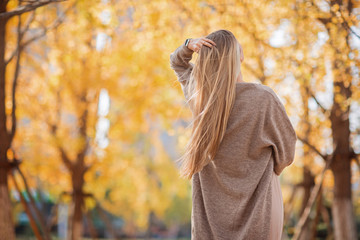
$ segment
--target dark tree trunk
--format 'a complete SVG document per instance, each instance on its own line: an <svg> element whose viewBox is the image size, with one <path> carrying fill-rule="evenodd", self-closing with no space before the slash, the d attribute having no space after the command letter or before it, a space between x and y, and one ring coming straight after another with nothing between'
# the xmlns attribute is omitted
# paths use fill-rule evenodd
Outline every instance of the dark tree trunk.
<svg viewBox="0 0 360 240"><path fill-rule="evenodd" d="M8 182L8 175L9 165L7 157L7 153L9 146L9 137L6 126L5 98L5 67L6 69L5 60L5 46L6 20L2 19L0 22L0 207L0 240L11 240L15 239L14 225L12 217L12 207L9 195ZM0 13L6 12L6 7L7 1L0 1Z"/></svg>
<svg viewBox="0 0 360 240"><path fill-rule="evenodd" d="M0 167L0 207L1 205L0 212L0 240L15 240L15 236L13 220L11 215L12 207L9 196L8 185L8 181L6 168L2 167ZM1 157L5 159L5 155L3 151L1 151Z"/></svg>
<svg viewBox="0 0 360 240"><path fill-rule="evenodd" d="M334 177L334 198L332 206L332 212L334 219L334 231L335 239L351 240L356 239L356 232L354 212L352 201L351 180L351 150L350 139L349 116L350 107L348 106L345 110L341 109L340 105L336 100L336 95L340 94L346 100L350 98L351 94L350 89L345 87L343 81L339 82L334 82L334 87L340 87L340 92L334 94L334 102L330 116L332 132L332 136L335 149L334 150L334 158L331 167ZM339 67L336 61L335 63L335 69Z"/></svg>
<svg viewBox="0 0 360 240"><path fill-rule="evenodd" d="M84 183L84 179L83 177L84 171L82 171L83 168L78 169L80 168L75 169L74 167L74 171L72 173L73 195L73 210L71 232L71 239L74 240L81 239L83 234L83 216L84 200L83 189Z"/></svg>
<svg viewBox="0 0 360 240"><path fill-rule="evenodd" d="M343 55L349 56L352 50L349 41L351 32L342 22L330 26L328 23L332 21L328 18L327 22L323 21L324 25L327 29L329 36L329 42L332 48L334 55L334 60L332 61L333 77L333 104L331 110L330 119L332 132L333 152L333 160L330 166L334 177L334 197L332 205L332 211L334 223L334 235L336 240L350 240L357 239L356 232L354 212L352 201L351 167L352 149L350 141L350 125L349 118L351 93L351 86L353 78L351 70L351 63L342 58ZM353 10L353 6L352 1L348 1L334 0L329 3L331 7L337 4L344 10L351 14ZM331 17L336 15L333 11Z"/></svg>

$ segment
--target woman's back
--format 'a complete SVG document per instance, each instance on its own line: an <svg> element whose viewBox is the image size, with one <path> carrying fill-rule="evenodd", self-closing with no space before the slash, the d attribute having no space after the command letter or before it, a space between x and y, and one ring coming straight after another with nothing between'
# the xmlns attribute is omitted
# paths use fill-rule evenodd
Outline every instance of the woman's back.
<svg viewBox="0 0 360 240"><path fill-rule="evenodd" d="M272 195L271 185L274 171L278 174L293 161L296 136L284 109L272 89L262 84L243 82L245 83L237 83L235 104L229 119L227 130L214 160L204 167L202 171L194 175L192 181L193 200L192 219L192 233L193 239L269 239L270 230Z"/></svg>

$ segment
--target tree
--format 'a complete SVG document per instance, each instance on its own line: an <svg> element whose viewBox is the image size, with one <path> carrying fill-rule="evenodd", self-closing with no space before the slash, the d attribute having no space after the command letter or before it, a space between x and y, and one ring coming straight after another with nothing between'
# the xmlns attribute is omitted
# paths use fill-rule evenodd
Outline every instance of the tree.
<svg viewBox="0 0 360 240"><path fill-rule="evenodd" d="M312 125L312 131L306 136L299 134L300 140L325 161L332 161L330 166L334 179L334 193L332 207L335 239L356 239L356 232L352 196L352 177L351 162L357 158L359 154L355 153L351 138L357 131L351 131L350 124L351 107L359 101L359 89L356 85L357 76L356 72L359 66L358 50L352 43L352 36L356 38L350 26L359 24L353 12L358 6L352 1L333 1L327 2L307 1L302 3L298 2L293 5L294 13L289 18L294 25L292 35L297 43L292 46L292 51L296 50L303 56L301 60L296 56L292 56L293 67L301 87L305 88L311 98L317 105L316 113L320 115L313 119L304 119L307 123ZM324 84L332 84L332 105L326 105L318 98L318 91L325 88ZM331 132L331 153L325 153L321 148L329 141L315 141L316 137L326 134L326 130ZM323 36L323 42L318 50L312 49L313 40L319 36ZM312 84L304 85L307 83L302 76L306 76L310 73L308 80Z"/></svg>
<svg viewBox="0 0 360 240"><path fill-rule="evenodd" d="M44 28L41 34L28 39L24 39L27 32L33 19L33 15L29 16L24 25L22 19L22 14L33 11L40 7L58 1L47 1L33 2L23 5L21 0L17 7L5 0L0 2L0 199L2 207L0 211L0 225L1 239L15 239L13 223L11 216L11 204L9 196L8 181L8 173L15 166L8 160L8 152L11 147L16 131L16 101L15 97L18 78L19 77L21 56L22 52L26 46L38 38L43 36L48 29ZM12 53L6 55L7 31L7 23L14 17L18 17L17 32L17 39ZM12 75L8 70L13 58L15 61ZM6 101L11 101L11 107L6 107ZM8 86L11 86L11 91L8 91ZM11 10L7 9L9 3Z"/></svg>
<svg viewBox="0 0 360 240"><path fill-rule="evenodd" d="M22 127L22 131L31 139L37 139L35 143L29 144L19 139L19 146L28 146L20 153L27 159L26 166L30 171L29 178L37 177L44 183L45 189L58 198L63 191L69 196L72 207L69 213L72 217L69 225L72 240L82 236L82 218L84 209L101 208L123 217L128 224L124 227L130 231L132 224L142 230L146 230L151 212L166 219L166 215L184 210L171 204L171 200L190 201L186 191L186 182L177 178L175 166L159 140L160 129L158 123L171 125L171 118L177 117L171 92L167 94L159 94L168 89L168 78L162 74L170 72L166 70L167 63L154 54L163 46L159 44L151 49L143 44L139 50L133 49L136 40L144 37L148 32L139 33L128 31L119 32L121 23L116 20L105 23L98 16L106 10L112 13L122 9L112 8L109 4L75 1L75 6L67 13L66 18L61 26L47 35L47 39L31 49L34 54L27 59L29 64L24 78L30 77L37 79L21 89L26 97L21 99L21 112L23 119L30 119L30 124ZM101 91L112 100L108 115L100 116L102 102ZM101 129L106 122L109 118L110 127L105 132ZM164 67L151 63L150 59L156 61ZM165 213L171 207L172 213ZM33 104L34 99L38 100L37 104ZM188 209L190 205L182 204Z"/></svg>

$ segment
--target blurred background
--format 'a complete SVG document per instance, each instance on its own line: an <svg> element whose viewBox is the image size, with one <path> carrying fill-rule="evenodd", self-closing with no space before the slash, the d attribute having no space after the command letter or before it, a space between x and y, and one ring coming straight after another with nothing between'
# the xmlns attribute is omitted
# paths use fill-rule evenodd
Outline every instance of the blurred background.
<svg viewBox="0 0 360 240"><path fill-rule="evenodd" d="M179 82L169 64L170 54L188 38L198 38L220 29L231 30L243 46L245 57L242 67L244 81L267 84L277 93L284 105L298 136L295 160L280 176L285 210L283 239L360 239L360 105L359 59L360 39L359 16L360 2L353 0L220 0L206 1L152 0L66 0L3 0L0 4L0 240L27 239L95 239L99 238L124 239L191 239L191 182L179 178L177 166L174 161L180 157L189 138L191 113L186 104Z"/></svg>

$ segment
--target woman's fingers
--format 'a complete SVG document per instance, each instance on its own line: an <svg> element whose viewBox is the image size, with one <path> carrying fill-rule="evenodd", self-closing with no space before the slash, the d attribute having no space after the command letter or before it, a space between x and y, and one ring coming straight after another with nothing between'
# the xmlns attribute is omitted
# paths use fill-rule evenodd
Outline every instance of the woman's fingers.
<svg viewBox="0 0 360 240"><path fill-rule="evenodd" d="M214 46L212 45L217 45L211 40L206 38L202 38L199 40L200 46L198 47L201 47L203 45L210 47L210 48Z"/></svg>
<svg viewBox="0 0 360 240"><path fill-rule="evenodd" d="M204 43L203 41L203 45L205 45L209 47L210 47L214 46L212 44L205 41Z"/></svg>
<svg viewBox="0 0 360 240"><path fill-rule="evenodd" d="M202 40L202 44L207 46L211 48L214 46L216 46L216 43L210 39L206 38L203 38Z"/></svg>
<svg viewBox="0 0 360 240"><path fill-rule="evenodd" d="M206 38L203 39L205 40L216 46L216 44L213 40Z"/></svg>
<svg viewBox="0 0 360 240"><path fill-rule="evenodd" d="M202 37L200 38L196 41L194 43L194 49L196 53L197 51L197 54L202 46L203 45L207 46L211 48L214 46L216 46L216 43L210 39L209 39L205 37Z"/></svg>
<svg viewBox="0 0 360 240"><path fill-rule="evenodd" d="M212 40L205 37L204 36L201 40L205 42L207 42L213 45L216 45L216 43Z"/></svg>

